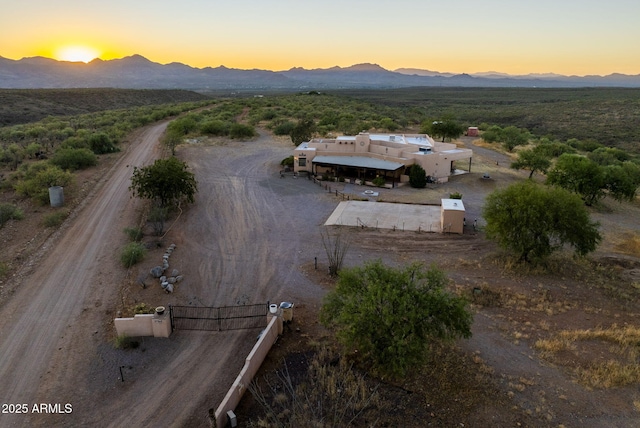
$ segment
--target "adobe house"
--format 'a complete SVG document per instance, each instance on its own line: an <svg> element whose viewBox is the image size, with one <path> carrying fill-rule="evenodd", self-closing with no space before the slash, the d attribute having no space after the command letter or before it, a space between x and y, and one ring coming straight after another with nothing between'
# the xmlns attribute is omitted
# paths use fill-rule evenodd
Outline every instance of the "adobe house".
<svg viewBox="0 0 640 428"><path fill-rule="evenodd" d="M359 183L371 180L379 176L383 177L394 186L399 183L409 182L408 169L415 164L422 166L431 181L445 183L453 173L470 172L471 166L472 150L458 148L455 144L437 142L425 134L377 134L361 133L355 136L343 136L333 139L316 138L300 144L294 151L294 172L299 173L305 171L313 175L327 175L347 178ZM468 161L468 171L458 170L454 167L454 161Z"/></svg>
<svg viewBox="0 0 640 428"><path fill-rule="evenodd" d="M478 127L468 127L466 134L466 136L473 137L478 137L479 135L479 131Z"/></svg>

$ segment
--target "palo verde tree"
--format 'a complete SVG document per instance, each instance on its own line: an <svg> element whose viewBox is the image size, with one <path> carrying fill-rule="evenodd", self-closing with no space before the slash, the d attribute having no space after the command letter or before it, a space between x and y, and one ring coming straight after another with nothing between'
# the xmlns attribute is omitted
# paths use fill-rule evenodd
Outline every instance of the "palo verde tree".
<svg viewBox="0 0 640 428"><path fill-rule="evenodd" d="M133 175L131 179L131 185L129 188L135 196L157 201L161 207L167 207L171 205L176 204L183 200L190 202L194 202L194 196L197 190L197 184L194 174L188 170L187 164L174 157L166 159L159 159L155 161L153 165L138 168L134 167Z"/></svg>
<svg viewBox="0 0 640 428"><path fill-rule="evenodd" d="M486 233L488 238L494 240L502 247L513 252L521 261L530 262L543 260L552 253L567 244L573 247L577 255L584 255L595 250L601 239L597 223L590 220L588 213L580 197L562 188L540 185L528 180L494 192L487 197L483 210L483 216L486 221Z"/></svg>
<svg viewBox="0 0 640 428"><path fill-rule="evenodd" d="M363 266L340 270L337 287L326 296L320 314L322 322L335 330L339 340L350 349L357 349L359 357L373 365L374 370L385 375L402 376L412 367L424 362L432 342L449 340L461 337L466 338L471 337L472 314L468 309L466 300L444 290L448 280L444 272L433 266L427 269L418 264L397 268L385 266L381 261L372 261Z"/></svg>

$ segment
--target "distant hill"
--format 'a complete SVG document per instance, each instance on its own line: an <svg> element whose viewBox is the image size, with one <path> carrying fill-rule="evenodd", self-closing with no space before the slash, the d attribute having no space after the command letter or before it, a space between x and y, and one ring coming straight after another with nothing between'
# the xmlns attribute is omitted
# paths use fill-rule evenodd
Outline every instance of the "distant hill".
<svg viewBox="0 0 640 428"><path fill-rule="evenodd" d="M12 125L37 121L49 116L68 116L107 110L154 105L169 104L205 100L206 96L195 92L183 90L146 90L108 89L43 89L35 90L13 89L0 90L0 126Z"/></svg>
<svg viewBox="0 0 640 428"><path fill-rule="evenodd" d="M345 68L339 67L309 70L298 67L283 71L229 69L223 66L217 67L194 68L180 63L161 64L153 62L139 55L106 61L97 59L87 63L58 61L42 57L24 58L16 61L0 57L0 88L94 88L98 87L144 89L184 89L205 91L210 90L284 89L288 90L419 87L424 86L455 87L640 87L640 75L613 74L606 76L565 76L554 74L535 74L515 76L494 72L467 74L442 73L428 70L410 69L387 70L375 64L360 64Z"/></svg>

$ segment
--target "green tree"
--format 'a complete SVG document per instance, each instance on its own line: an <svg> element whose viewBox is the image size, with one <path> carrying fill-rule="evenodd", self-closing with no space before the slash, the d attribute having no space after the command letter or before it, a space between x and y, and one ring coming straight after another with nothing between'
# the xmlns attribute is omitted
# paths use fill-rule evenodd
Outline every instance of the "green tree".
<svg viewBox="0 0 640 428"><path fill-rule="evenodd" d="M604 171L598 164L587 158L579 155L563 154L558 158L554 167L547 175L547 184L556 185L575 193L579 194L587 205L591 206L605 195L604 190L606 186Z"/></svg>
<svg viewBox="0 0 640 428"><path fill-rule="evenodd" d="M380 119L378 123L378 127L381 128L386 129L391 132L392 132L396 131L399 127L399 125L392 119L388 117L383 117L385 118Z"/></svg>
<svg viewBox="0 0 640 428"><path fill-rule="evenodd" d="M174 157L166 159L157 159L154 164L146 167L134 167L130 189L134 196L138 196L144 198L159 201L161 207L165 207L185 199L189 202L194 202L194 196L197 190L197 183L194 174L189 171L187 164Z"/></svg>
<svg viewBox="0 0 640 428"><path fill-rule="evenodd" d="M427 180L426 173L420 164L415 164L410 167L409 174L409 182L411 187L418 188L423 188L427 185Z"/></svg>
<svg viewBox="0 0 640 428"><path fill-rule="evenodd" d="M184 136L180 131L175 130L167 128L161 140L162 144L169 148L172 156L175 156L176 147L181 143Z"/></svg>
<svg viewBox="0 0 640 428"><path fill-rule="evenodd" d="M167 127L168 130L184 136L197 129L198 125L196 120L193 115L187 115L171 121Z"/></svg>
<svg viewBox="0 0 640 428"><path fill-rule="evenodd" d="M461 337L467 338L471 336L472 314L468 309L466 300L444 290L448 281L444 272L433 266L426 270L419 264L396 268L386 266L380 261L372 261L363 266L340 270L337 287L326 296L321 311L321 319L324 324L336 330L337 337L347 347L358 350L358 354L364 361L371 362L375 371L394 376L403 376L408 369L425 361L432 341L450 340Z"/></svg>
<svg viewBox="0 0 640 428"><path fill-rule="evenodd" d="M605 187L608 194L617 201L622 201L624 200L631 201L635 198L637 190L640 185L640 166L631 162L625 162L621 165L611 165L604 167Z"/></svg>
<svg viewBox="0 0 640 428"><path fill-rule="evenodd" d="M523 145L527 143L530 137L530 133L526 130L518 128L514 126L509 126L501 130L499 137L499 140L508 151L511 153L516 146Z"/></svg>
<svg viewBox="0 0 640 428"><path fill-rule="evenodd" d="M502 131L501 127L496 125L492 125L494 126L489 127L483 131L481 137L485 142L490 143L494 143L500 141L500 135Z"/></svg>
<svg viewBox="0 0 640 428"><path fill-rule="evenodd" d="M626 152L620 149L609 147L601 147L587 154L587 157L599 165L603 166L614 165L619 165L626 161L630 160L631 156Z"/></svg>
<svg viewBox="0 0 640 428"><path fill-rule="evenodd" d="M464 128L451 117L445 117L441 120L436 120L422 126L421 132L429 134L434 138L442 138L442 143L447 139L451 140L460 137L464 132Z"/></svg>
<svg viewBox="0 0 640 428"><path fill-rule="evenodd" d="M494 240L502 247L513 252L522 260L528 262L542 260L566 244L570 245L578 255L584 255L595 250L601 239L598 229L598 223L591 221L587 211L579 196L561 188L544 186L528 180L494 192L487 197L483 210L483 216L486 221L486 233L488 238Z"/></svg>
<svg viewBox="0 0 640 428"><path fill-rule="evenodd" d="M534 173L537 171L545 174L551 165L551 160L540 147L543 146L536 146L535 148L531 149L522 150L518 152L518 159L511 164L511 168L518 170L523 169L530 171L529 178L532 178Z"/></svg>
<svg viewBox="0 0 640 428"><path fill-rule="evenodd" d="M315 127L314 121L311 119L302 119L295 125L289 134L294 145L298 145L304 142L310 141L312 137Z"/></svg>

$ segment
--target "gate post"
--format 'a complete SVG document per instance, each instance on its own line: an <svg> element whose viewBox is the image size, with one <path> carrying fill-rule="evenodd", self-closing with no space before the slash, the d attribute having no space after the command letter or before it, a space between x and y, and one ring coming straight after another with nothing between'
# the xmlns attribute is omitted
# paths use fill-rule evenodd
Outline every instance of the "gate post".
<svg viewBox="0 0 640 428"><path fill-rule="evenodd" d="M173 306L169 305L169 313L170 317L171 331L172 333L175 329L175 327L173 313L172 307Z"/></svg>

